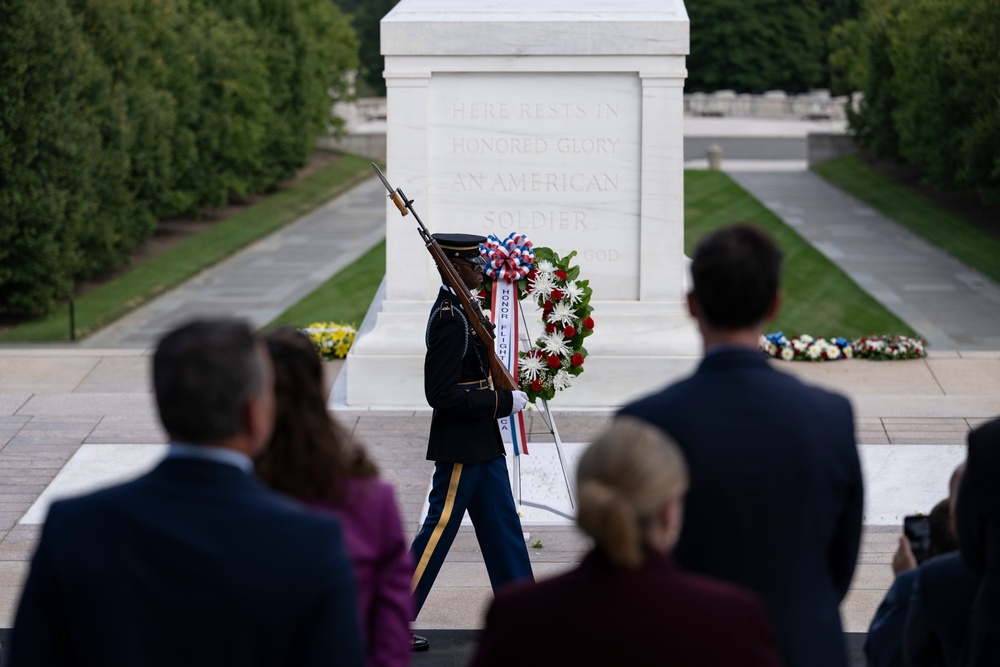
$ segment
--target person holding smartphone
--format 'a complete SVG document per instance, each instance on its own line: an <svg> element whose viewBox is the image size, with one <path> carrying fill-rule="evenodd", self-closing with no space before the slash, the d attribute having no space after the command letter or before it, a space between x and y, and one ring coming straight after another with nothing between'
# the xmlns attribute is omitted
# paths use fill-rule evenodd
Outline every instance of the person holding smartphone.
<svg viewBox="0 0 1000 667"><path fill-rule="evenodd" d="M950 519L950 499L946 498L935 505L929 514L904 518L904 533L900 535L897 549L892 560L892 568L895 579L872 619L865 642L864 650L869 667L892 667L904 664L904 628L907 620L914 583L918 576L917 567L927 558L955 551L958 547ZM915 553L913 546L915 538L917 548Z"/></svg>

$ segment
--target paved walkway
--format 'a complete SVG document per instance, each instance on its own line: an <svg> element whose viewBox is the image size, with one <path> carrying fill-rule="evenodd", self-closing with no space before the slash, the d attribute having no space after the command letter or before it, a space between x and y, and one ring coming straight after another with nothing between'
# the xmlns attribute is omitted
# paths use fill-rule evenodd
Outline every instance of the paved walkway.
<svg viewBox="0 0 1000 667"><path fill-rule="evenodd" d="M339 197L140 308L82 342L84 348L146 348L154 346L160 336L185 320L201 316L231 316L245 318L256 327L261 328L363 254L384 238L385 211L382 185L374 176Z"/></svg>
<svg viewBox="0 0 1000 667"><path fill-rule="evenodd" d="M933 350L1000 350L1000 285L927 242L865 204L851 197L810 171L795 172L732 172L730 176L847 274L860 286L924 337Z"/></svg>

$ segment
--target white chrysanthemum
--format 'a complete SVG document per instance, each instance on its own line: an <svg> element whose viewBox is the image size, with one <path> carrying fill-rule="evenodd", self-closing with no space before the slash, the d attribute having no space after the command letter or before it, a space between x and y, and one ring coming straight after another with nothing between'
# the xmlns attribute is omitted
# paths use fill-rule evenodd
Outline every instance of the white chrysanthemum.
<svg viewBox="0 0 1000 667"><path fill-rule="evenodd" d="M817 346L813 346L808 349L806 353L809 358L814 360L819 358L822 354L822 349Z"/></svg>
<svg viewBox="0 0 1000 667"><path fill-rule="evenodd" d="M802 335L801 337L800 335L800 340L805 343L811 343L815 340L812 336L806 335Z"/></svg>
<svg viewBox="0 0 1000 667"><path fill-rule="evenodd" d="M781 354L782 359L787 360L785 361L790 361L794 358L795 354L794 350L790 347L786 347L782 349Z"/></svg>
<svg viewBox="0 0 1000 667"><path fill-rule="evenodd" d="M534 267L540 274L547 273L551 274L555 272L556 268L554 264L547 260L542 259L537 262Z"/></svg>
<svg viewBox="0 0 1000 667"><path fill-rule="evenodd" d="M556 285L556 280L554 274L550 273L539 273L535 278L532 289L534 294L545 300L549 299L552 291Z"/></svg>
<svg viewBox="0 0 1000 667"><path fill-rule="evenodd" d="M843 354L845 358L853 358L853 352L852 347L848 346L844 348L843 349Z"/></svg>
<svg viewBox="0 0 1000 667"><path fill-rule="evenodd" d="M792 345L797 352L801 353L806 351L807 347L805 343L797 339L792 341Z"/></svg>
<svg viewBox="0 0 1000 667"><path fill-rule="evenodd" d="M554 354L562 356L566 356L570 354L571 350L566 340L561 332L557 331L550 334L545 334L540 337L539 341L542 348L549 354Z"/></svg>
<svg viewBox="0 0 1000 667"><path fill-rule="evenodd" d="M575 306L582 300L584 293L584 289L579 286L577 282L569 282L563 289L564 296L563 301Z"/></svg>
<svg viewBox="0 0 1000 667"><path fill-rule="evenodd" d="M537 379L546 368L544 360L533 355L530 355L519 358L519 372L529 380L533 381Z"/></svg>
<svg viewBox="0 0 1000 667"><path fill-rule="evenodd" d="M840 349L835 346L831 346L826 352L826 356L830 359L838 359L841 355Z"/></svg>
<svg viewBox="0 0 1000 667"><path fill-rule="evenodd" d="M553 376L553 385L557 390L561 390L571 387L573 376L562 368Z"/></svg>
<svg viewBox="0 0 1000 667"><path fill-rule="evenodd" d="M548 316L548 322L554 323L558 323L564 326L569 325L573 325L576 320L575 312L571 305L562 300L554 305Z"/></svg>

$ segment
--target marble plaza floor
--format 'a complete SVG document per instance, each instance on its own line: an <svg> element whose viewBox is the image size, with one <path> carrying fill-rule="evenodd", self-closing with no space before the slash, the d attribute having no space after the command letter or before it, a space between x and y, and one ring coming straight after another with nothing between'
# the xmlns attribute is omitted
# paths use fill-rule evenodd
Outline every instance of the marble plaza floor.
<svg viewBox="0 0 1000 667"><path fill-rule="evenodd" d="M147 380L149 353L143 350L77 349L0 349L0 628L9 628L49 499L135 474L156 462L166 438L158 424ZM903 514L927 510L947 493L947 480L953 466L963 457L967 430L1000 413L1000 352L938 352L923 360L881 363L853 360L819 364L774 362L789 373L848 394L856 410L858 439L867 483L866 526L861 555L850 593L841 608L847 632L863 632L891 580L890 562ZM541 542L541 547L529 549L536 576L547 577L573 567L588 544L560 514L571 513L548 430L537 411L528 413L530 455L521 460L520 488L523 500L558 510L553 512L525 505L524 528L530 543ZM423 513L432 465L423 459L430 411L337 410L334 414L371 450L385 478L395 484L407 531L414 534ZM463 528L415 627L422 629L468 630L478 627L491 592L472 529ZM610 410L556 412L555 418L570 466L585 442L610 419Z"/></svg>

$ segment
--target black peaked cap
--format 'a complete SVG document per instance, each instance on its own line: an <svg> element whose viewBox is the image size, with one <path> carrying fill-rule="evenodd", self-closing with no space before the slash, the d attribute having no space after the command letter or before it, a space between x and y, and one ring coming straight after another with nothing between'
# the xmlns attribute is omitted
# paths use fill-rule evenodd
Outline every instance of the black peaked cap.
<svg viewBox="0 0 1000 667"><path fill-rule="evenodd" d="M469 234L432 234L433 238L438 242L447 257L468 259L480 257L479 243L486 243L486 237Z"/></svg>

